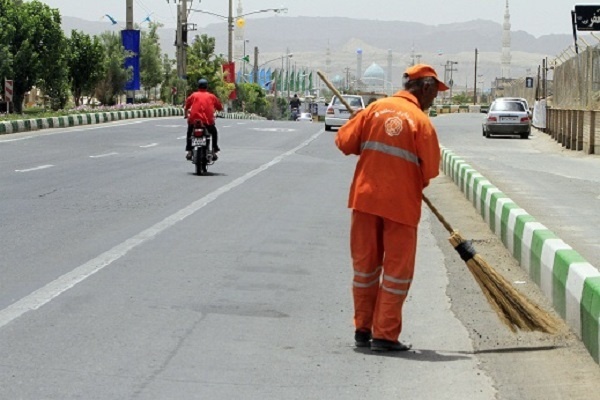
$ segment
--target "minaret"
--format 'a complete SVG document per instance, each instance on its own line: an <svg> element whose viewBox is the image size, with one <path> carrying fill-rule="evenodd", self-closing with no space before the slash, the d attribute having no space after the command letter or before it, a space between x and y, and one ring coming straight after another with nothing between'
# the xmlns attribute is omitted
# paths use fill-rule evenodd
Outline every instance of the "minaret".
<svg viewBox="0 0 600 400"><path fill-rule="evenodd" d="M328 42L328 43L326 51L326 62L325 60L326 68L326 72L327 76L329 76L331 72L331 53L329 41Z"/></svg>
<svg viewBox="0 0 600 400"><path fill-rule="evenodd" d="M237 23L235 23L234 38L234 59L239 70L242 65L244 61L238 60L244 56L243 51L244 53L245 27ZM242 15L243 15L242 0L238 0L237 11L237 18ZM248 48L245 52L249 53Z"/></svg>
<svg viewBox="0 0 600 400"><path fill-rule="evenodd" d="M360 81L362 78L362 56L363 50L359 47L356 51L357 58L356 77L356 88L360 88Z"/></svg>
<svg viewBox="0 0 600 400"><path fill-rule="evenodd" d="M509 6L509 2L510 1L506 0L506 6L505 10L503 27L502 44L501 69L501 78L510 78L510 71L511 57L510 48L511 44L510 31L511 27L510 20Z"/></svg>
<svg viewBox="0 0 600 400"><path fill-rule="evenodd" d="M393 91L393 76L392 72L393 62L393 56L392 49L388 49L387 66L387 75L385 78L387 82L383 82L385 83L384 88L385 86L386 88L389 83L389 89L390 95Z"/></svg>

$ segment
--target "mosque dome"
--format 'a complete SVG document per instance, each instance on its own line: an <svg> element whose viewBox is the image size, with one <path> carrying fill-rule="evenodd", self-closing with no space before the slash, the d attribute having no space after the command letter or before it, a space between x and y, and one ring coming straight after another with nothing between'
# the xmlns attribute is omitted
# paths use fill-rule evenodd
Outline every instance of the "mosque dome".
<svg viewBox="0 0 600 400"><path fill-rule="evenodd" d="M332 80L332 83L335 85L339 85L343 83L344 79L339 75L335 75Z"/></svg>
<svg viewBox="0 0 600 400"><path fill-rule="evenodd" d="M374 63L372 63L365 71L363 77L363 78L367 79L369 78L384 79L385 77L385 71L378 64Z"/></svg>

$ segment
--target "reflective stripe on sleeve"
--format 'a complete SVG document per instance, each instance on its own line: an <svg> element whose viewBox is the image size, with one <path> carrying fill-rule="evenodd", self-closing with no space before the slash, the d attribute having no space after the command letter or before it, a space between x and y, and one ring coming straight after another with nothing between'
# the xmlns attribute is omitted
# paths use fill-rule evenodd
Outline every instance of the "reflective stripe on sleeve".
<svg viewBox="0 0 600 400"><path fill-rule="evenodd" d="M401 158L407 161L420 165L419 158L413 153L407 150L400 148L388 145L380 142L372 141L366 141L361 144L361 151L366 149L371 150L378 151L390 155Z"/></svg>

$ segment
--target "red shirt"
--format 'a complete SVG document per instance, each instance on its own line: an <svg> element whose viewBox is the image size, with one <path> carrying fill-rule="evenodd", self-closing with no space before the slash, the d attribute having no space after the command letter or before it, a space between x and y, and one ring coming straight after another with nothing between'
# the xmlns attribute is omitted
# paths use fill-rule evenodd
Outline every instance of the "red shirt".
<svg viewBox="0 0 600 400"><path fill-rule="evenodd" d="M200 89L193 93L186 99L185 106L186 113L189 109L188 119L188 123L192 124L197 120L201 120L206 125L215 125L215 120L214 116L215 110L220 111L224 108L216 96L205 89Z"/></svg>

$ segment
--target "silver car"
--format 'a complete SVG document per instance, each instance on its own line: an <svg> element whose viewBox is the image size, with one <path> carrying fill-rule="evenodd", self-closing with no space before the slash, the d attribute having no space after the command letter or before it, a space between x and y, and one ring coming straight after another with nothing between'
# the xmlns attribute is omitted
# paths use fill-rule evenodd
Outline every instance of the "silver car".
<svg viewBox="0 0 600 400"><path fill-rule="evenodd" d="M530 116L522 101L512 101L501 99L503 100L495 100L491 105L487 114L486 119L482 127L483 135L488 138L494 135L518 135L523 139L527 139L531 131L531 121Z"/></svg>
<svg viewBox="0 0 600 400"><path fill-rule="evenodd" d="M331 131L333 127L340 127L348 121L350 113L340 100L334 95L327 108L325 118L325 131ZM365 108L364 100L361 96L355 95L341 95L349 104L353 110L361 109Z"/></svg>

